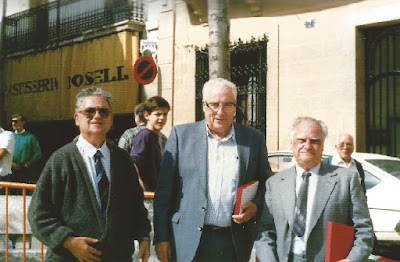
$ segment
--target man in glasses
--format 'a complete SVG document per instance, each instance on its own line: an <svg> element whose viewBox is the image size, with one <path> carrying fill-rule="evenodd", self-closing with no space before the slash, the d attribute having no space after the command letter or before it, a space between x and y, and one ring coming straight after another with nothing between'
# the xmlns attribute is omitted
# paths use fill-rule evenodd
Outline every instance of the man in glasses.
<svg viewBox="0 0 400 262"><path fill-rule="evenodd" d="M298 117L293 121L290 134L291 146L295 162L293 166L272 176L266 183L265 203L257 227L257 240L255 244L258 261L263 262L276 262L280 261L295 262L304 262L308 261L319 262L326 261L327 231L329 222L338 223L354 227L354 240L350 251L346 257L340 258L339 262L356 262L367 261L372 249L373 229L365 196L360 185L357 172L325 163L322 159L325 140L328 134L328 129L324 122L311 117ZM331 241L342 241L340 237Z"/></svg>
<svg viewBox="0 0 400 262"><path fill-rule="evenodd" d="M168 139L156 190L154 206L154 217L156 252L161 262L172 261L184 262L191 261L224 262L236 262L249 261L254 239L255 219L262 205L266 179L272 173L266 155L265 135L257 130L234 123L237 89L233 83L224 79L218 78L211 80L204 85L203 92L203 109L205 116L204 121L174 127ZM239 215L233 215L238 187L255 180L259 181L257 193L253 201L243 205L244 212Z"/></svg>
<svg viewBox="0 0 400 262"><path fill-rule="evenodd" d="M42 154L40 146L36 136L25 129L26 119L22 114L13 114L12 117L12 128L14 129L15 147L13 158L13 162L12 167L13 173L11 177L13 182L26 183L35 183L37 179L37 175L38 173L36 164L42 159Z"/></svg>
<svg viewBox="0 0 400 262"><path fill-rule="evenodd" d="M58 150L51 156L44 169L39 180L29 208L28 215L33 234L48 247L46 261L132 261L135 239L140 241L140 245L138 258L147 261L150 255L149 239L150 223L147 217L147 211L143 203L144 197L132 161L126 152L106 140L106 136L113 123L111 95L107 92L100 88L84 88L77 96L74 120L80 131L79 138Z"/></svg>
<svg viewBox="0 0 400 262"><path fill-rule="evenodd" d="M352 135L344 133L338 134L337 140L335 146L336 152L337 153L333 155L331 164L352 169L353 170L358 171L360 177L360 181L363 188L364 194L366 193L365 178L365 174L362 165L357 161L351 157L351 156L354 151L354 140Z"/></svg>

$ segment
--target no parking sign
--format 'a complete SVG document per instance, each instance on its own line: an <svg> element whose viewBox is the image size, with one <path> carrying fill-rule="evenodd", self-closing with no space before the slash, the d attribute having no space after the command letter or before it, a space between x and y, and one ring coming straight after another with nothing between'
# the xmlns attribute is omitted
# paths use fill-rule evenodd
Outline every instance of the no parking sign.
<svg viewBox="0 0 400 262"><path fill-rule="evenodd" d="M134 77L138 82L139 84L143 84L143 85L151 83L155 78L157 73L157 66L152 57L144 56L137 59L137 60L134 65Z"/></svg>

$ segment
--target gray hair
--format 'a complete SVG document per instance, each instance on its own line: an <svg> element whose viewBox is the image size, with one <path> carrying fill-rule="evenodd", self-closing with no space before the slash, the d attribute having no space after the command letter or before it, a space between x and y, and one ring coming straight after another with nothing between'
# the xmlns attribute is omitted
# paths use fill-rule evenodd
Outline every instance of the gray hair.
<svg viewBox="0 0 400 262"><path fill-rule="evenodd" d="M227 87L231 89L236 101L237 97L237 87L234 83L222 78L215 78L210 80L205 83L202 91L203 99L203 101L205 101L209 93L212 89L218 88Z"/></svg>
<svg viewBox="0 0 400 262"><path fill-rule="evenodd" d="M325 140L325 139L328 135L328 129L326 125L322 120L318 120L314 118L310 117L297 117L293 122L291 127L291 131L290 138L291 136L291 141L293 141L295 129L300 123L306 122L311 123L315 125L319 126L322 131L323 139L324 142Z"/></svg>
<svg viewBox="0 0 400 262"><path fill-rule="evenodd" d="M91 96L98 96L103 98L106 99L111 110L112 110L112 97L110 93L106 91L101 88L97 87L89 87L91 88L86 88L80 91L76 96L76 100L75 113L78 113L80 109L80 107L84 98Z"/></svg>

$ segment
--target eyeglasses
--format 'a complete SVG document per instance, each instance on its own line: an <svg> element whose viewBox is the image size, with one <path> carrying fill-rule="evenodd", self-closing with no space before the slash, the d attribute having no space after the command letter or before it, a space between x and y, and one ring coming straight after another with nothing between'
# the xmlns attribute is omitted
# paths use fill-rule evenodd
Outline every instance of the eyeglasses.
<svg viewBox="0 0 400 262"><path fill-rule="evenodd" d="M84 115L85 115L86 118L92 119L96 113L97 112L99 112L100 116L103 117L107 117L109 116L111 112L110 109L106 108L96 107L97 108L91 107L89 107L85 109L78 112L80 113Z"/></svg>
<svg viewBox="0 0 400 262"><path fill-rule="evenodd" d="M345 148L349 147L350 148L354 146L354 144L350 143L340 143L339 146L340 148L344 148L347 147Z"/></svg>
<svg viewBox="0 0 400 262"><path fill-rule="evenodd" d="M17 120L11 120L12 123L19 123L21 121Z"/></svg>
<svg viewBox="0 0 400 262"><path fill-rule="evenodd" d="M232 102L219 103L219 102L209 102L204 101L205 105L210 108L213 112L218 112L222 105L222 110L224 110L228 112L234 111L236 107L236 104Z"/></svg>

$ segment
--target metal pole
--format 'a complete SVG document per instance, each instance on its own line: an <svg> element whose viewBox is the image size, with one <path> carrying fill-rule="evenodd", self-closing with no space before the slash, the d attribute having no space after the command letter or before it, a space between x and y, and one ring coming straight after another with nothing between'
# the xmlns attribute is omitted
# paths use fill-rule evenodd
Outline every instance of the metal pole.
<svg viewBox="0 0 400 262"><path fill-rule="evenodd" d="M5 103L5 97L6 83L5 78L6 74L5 72L6 68L5 64L6 58L6 48L4 48L5 38L5 21L7 6L7 0L3 0L3 8L1 24L0 33L0 126L5 126L6 121L5 120L5 109L4 111Z"/></svg>

